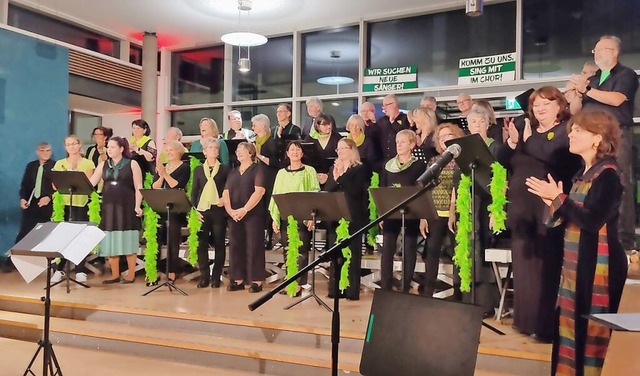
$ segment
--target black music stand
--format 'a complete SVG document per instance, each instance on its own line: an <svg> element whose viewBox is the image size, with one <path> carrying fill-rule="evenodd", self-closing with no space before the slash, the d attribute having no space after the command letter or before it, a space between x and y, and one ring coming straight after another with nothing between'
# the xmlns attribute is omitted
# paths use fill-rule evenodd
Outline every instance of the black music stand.
<svg viewBox="0 0 640 376"><path fill-rule="evenodd" d="M445 142L446 146L453 144L459 144L462 150L461 154L456 159L456 163L463 174L470 176L471 180L471 209L472 213L471 236L472 251L471 264L472 277L471 278L471 304L476 304L475 288L476 278L476 258L478 254L478 250L476 246L476 225L475 220L476 188L476 184L482 188L486 193L490 193L489 189L492 173L491 164L496 161L481 136L477 134L473 134ZM498 334L505 335L503 332L488 324L483 321L484 326Z"/></svg>
<svg viewBox="0 0 640 376"><path fill-rule="evenodd" d="M57 190L61 193L69 194L70 198L69 200L70 204L69 211L68 222L73 222L73 195L85 195L89 196L94 192L94 188L84 172L78 171L51 171L51 180ZM85 288L90 288L90 286L76 280L70 276L70 266L69 262L66 262L65 269L65 274L61 280L51 285L53 287L66 281L66 289L67 293L70 293L70 282L73 282Z"/></svg>
<svg viewBox="0 0 640 376"><path fill-rule="evenodd" d="M166 211L166 229L167 227L166 236L167 249L166 260L166 269L165 282L156 286L141 296L146 296L164 286L168 287L170 291L175 290L185 296L188 296L184 291L177 287L173 281L169 279L170 258L169 251L169 245L171 240L170 235L171 214L180 213L186 213L190 211L192 206L188 199L184 190L180 189L141 189L140 191L144 199L151 208L157 212Z"/></svg>
<svg viewBox="0 0 640 376"><path fill-rule="evenodd" d="M185 152L181 158L182 162L183 161L189 162L191 157L193 157L197 159L198 161L203 162L206 158L203 152L187 152L186 154Z"/></svg>
<svg viewBox="0 0 640 376"><path fill-rule="evenodd" d="M311 166L315 168L318 173L326 173L330 171L335 161L336 157L328 158L323 158L320 153L314 142L301 142L303 153L302 163Z"/></svg>
<svg viewBox="0 0 640 376"><path fill-rule="evenodd" d="M312 232L311 250L312 254L311 258L315 261L315 244L316 240L315 229L316 220L337 221L343 218L350 221L351 216L347 204L346 199L343 192L293 192L273 196L281 214L281 218L286 218L291 215L298 220L303 220L311 218L314 224ZM329 311L332 311L317 295L315 291L315 272L312 272L311 289L310 294L291 304L284 308L289 309L297 305L310 298L314 298L318 304L324 307Z"/></svg>
<svg viewBox="0 0 640 376"><path fill-rule="evenodd" d="M43 338L38 343L38 347L23 375L35 375L32 368L41 350L43 350L43 375L62 376L62 372L50 340L51 294L51 273L53 260L57 258L64 258L69 246L74 246L73 252L78 252L76 238L82 235L82 242L86 244L90 249L80 249L83 256L87 254L93 246L101 240L105 235L96 228L92 229L103 234L99 240L97 234L82 234L89 226L74 226L73 230L62 227L60 222L49 222L38 224L20 241L11 248L10 252L16 261L29 258L47 258L46 268L38 262L26 262L30 267L23 270L22 263L18 264L18 270L28 283L37 277L42 271L46 270L46 279L45 296L40 299L44 304L44 321Z"/></svg>
<svg viewBox="0 0 640 376"><path fill-rule="evenodd" d="M404 291L404 276L407 271L406 265L405 244L405 219L425 219L429 220L438 218L437 211L434 205L431 191L427 191L422 197L402 206L400 210L390 215L390 219L401 219L401 230L400 234L401 240L402 264L401 292ZM421 190L420 187L409 186L411 187L392 187L372 188L371 191L373 198L379 211L386 212L400 203L406 198Z"/></svg>

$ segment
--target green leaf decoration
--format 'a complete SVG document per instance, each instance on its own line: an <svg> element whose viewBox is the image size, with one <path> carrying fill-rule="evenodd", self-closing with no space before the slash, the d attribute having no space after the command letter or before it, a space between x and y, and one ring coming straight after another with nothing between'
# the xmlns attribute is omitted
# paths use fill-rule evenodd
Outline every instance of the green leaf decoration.
<svg viewBox="0 0 640 376"><path fill-rule="evenodd" d="M370 188L368 191L369 201L368 210L369 208L369 218L371 222L376 219L378 215L377 208L375 202L371 193L371 188L375 188L379 187L379 174L374 172L371 179ZM374 226L368 230L367 237L367 244L372 247L376 247L376 237L378 233L379 226Z"/></svg>
<svg viewBox="0 0 640 376"><path fill-rule="evenodd" d="M342 248L342 252L344 259L344 263L341 268L340 274L339 287L340 290L345 290L349 285L349 277L348 273L351 260L352 256L351 251L349 247ZM339 224L336 230L336 243L337 243L350 236L349 231L349 222L343 218L339 220Z"/></svg>
<svg viewBox="0 0 640 376"><path fill-rule="evenodd" d="M459 267L459 275L461 279L460 291L469 293L471 284L471 266L472 262L471 257L471 241L472 219L471 196L471 181L470 177L466 175L462 175L457 191L456 200L456 211L458 214L457 226L455 238L456 242L453 261Z"/></svg>
<svg viewBox="0 0 640 376"><path fill-rule="evenodd" d="M197 210L193 207L187 215L187 221L188 225L189 233L187 240L188 246L188 260L191 265L196 265L198 260L198 256L197 252L198 246L198 233L202 226L202 222L199 220Z"/></svg>
<svg viewBox="0 0 640 376"><path fill-rule="evenodd" d="M51 221L56 222L64 222L64 208L65 204L62 195L57 191L52 194L52 212Z"/></svg>
<svg viewBox="0 0 640 376"><path fill-rule="evenodd" d="M489 185L492 201L488 208L490 218L493 218L492 229L491 229L494 234L498 234L506 229L506 214L505 207L507 203L506 193L507 191L507 171L500 163L496 162L491 164L492 174L490 185Z"/></svg>

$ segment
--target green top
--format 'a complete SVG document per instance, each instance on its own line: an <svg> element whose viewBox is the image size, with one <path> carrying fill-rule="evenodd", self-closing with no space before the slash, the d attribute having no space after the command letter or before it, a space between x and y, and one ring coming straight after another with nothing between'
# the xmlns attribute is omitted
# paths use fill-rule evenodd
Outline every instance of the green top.
<svg viewBox="0 0 640 376"><path fill-rule="evenodd" d="M219 146L219 155L218 159L222 165L229 165L229 151L227 146L223 139L217 139ZM190 152L202 152L203 150L200 140L195 140L190 145Z"/></svg>
<svg viewBox="0 0 640 376"><path fill-rule="evenodd" d="M300 169L294 170L292 171L287 168L280 169L277 174L274 183L272 195L294 192L313 191L319 191L320 187L316 171L313 167L305 165ZM280 212L272 196L268 208L273 221L280 227Z"/></svg>
<svg viewBox="0 0 640 376"><path fill-rule="evenodd" d="M83 157L78 163L78 167L74 170L84 172L97 168L96 167L93 162ZM78 207L84 207L88 202L89 196L85 195L73 194L73 206ZM66 157L57 161L52 169L54 171L70 171L68 161ZM70 206L70 194L63 194L61 191L61 196L63 199L65 206Z"/></svg>

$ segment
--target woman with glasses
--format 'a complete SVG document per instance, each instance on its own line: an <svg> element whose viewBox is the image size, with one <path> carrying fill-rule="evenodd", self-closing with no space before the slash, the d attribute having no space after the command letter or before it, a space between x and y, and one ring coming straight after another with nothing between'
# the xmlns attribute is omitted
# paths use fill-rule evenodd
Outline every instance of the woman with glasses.
<svg viewBox="0 0 640 376"><path fill-rule="evenodd" d="M320 161L316 161L319 165L315 166L318 173L318 179L321 185L325 184L328 176L327 174L331 167L331 162L328 161L337 157L336 151L338 141L342 138L338 132L334 131L335 125L335 119L330 115L322 113L315 118L315 123L314 127L317 132L317 138L313 138L308 135L304 142L313 142L318 154Z"/></svg>
<svg viewBox="0 0 640 376"><path fill-rule="evenodd" d="M106 146L107 142L113 135L113 130L110 128L100 126L93 129L92 137L95 143L87 149L86 158L92 161L96 167L101 161L105 161L109 158L106 152Z"/></svg>
<svg viewBox="0 0 640 376"><path fill-rule="evenodd" d="M240 166L230 171L223 194L223 200L225 209L231 220L229 224L230 283L227 287L227 291L237 291L245 289L245 285L250 283L249 292L254 293L262 291L262 285L265 275L264 228L265 216L263 199L266 189L264 168L257 163L256 148L252 143L242 142L237 147L236 156Z"/></svg>
<svg viewBox="0 0 640 376"><path fill-rule="evenodd" d="M67 157L57 161L51 171L81 171L89 178L94 173L95 167L93 162L83 157L82 152L82 145L80 139L74 135L70 135L65 138L64 143L65 149L67 153ZM70 195L65 193L60 192L64 203L64 221L89 221L88 206L89 196L85 195L74 194L72 202ZM51 282L55 283L61 280L63 275L63 271L66 264L66 259L62 259L60 263L56 265L56 271L51 278ZM74 270L76 273L76 280L80 282L86 282L87 278L86 271L84 267L84 259Z"/></svg>
<svg viewBox="0 0 640 376"><path fill-rule="evenodd" d="M349 227L349 233L351 234L365 226L368 221L368 189L371 176L369 168L362 163L356 142L350 139L343 138L338 143L336 152L338 156L332 169L328 174L328 178L324 188L331 192L344 192L351 216ZM350 300L359 300L362 246L362 235L351 241L350 247L352 258L348 269L349 281L349 286L344 292L344 296ZM338 282L333 280L333 272L330 276L330 297L334 292L332 284ZM335 239L335 235L326 237Z"/></svg>

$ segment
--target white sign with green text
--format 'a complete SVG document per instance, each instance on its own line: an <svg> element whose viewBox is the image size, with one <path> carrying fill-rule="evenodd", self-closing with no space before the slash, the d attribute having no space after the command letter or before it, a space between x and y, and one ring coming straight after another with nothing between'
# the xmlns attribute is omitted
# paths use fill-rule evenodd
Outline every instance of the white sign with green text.
<svg viewBox="0 0 640 376"><path fill-rule="evenodd" d="M459 64L458 84L496 83L495 82L511 81L515 79L515 73L516 53L511 53L489 56L460 59Z"/></svg>
<svg viewBox="0 0 640 376"><path fill-rule="evenodd" d="M417 88L417 66L412 65L410 66L389 67L381 68L366 68L364 73L363 92L392 91L413 88Z"/></svg>

